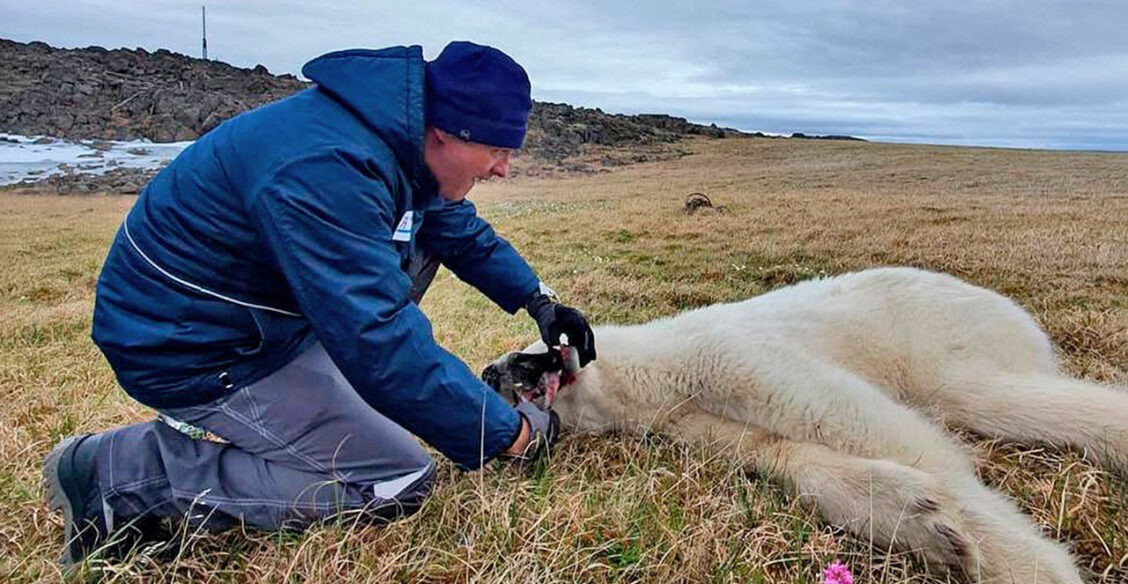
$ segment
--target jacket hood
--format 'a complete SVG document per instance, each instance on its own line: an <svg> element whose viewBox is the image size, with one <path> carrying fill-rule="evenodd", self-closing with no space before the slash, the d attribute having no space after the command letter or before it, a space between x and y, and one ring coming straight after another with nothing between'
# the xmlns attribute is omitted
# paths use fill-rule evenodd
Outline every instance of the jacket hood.
<svg viewBox="0 0 1128 584"><path fill-rule="evenodd" d="M424 63L421 46L393 47L378 50L352 49L328 53L312 60L303 66L302 74L345 105L382 137L413 176L426 176L423 160L424 112Z"/></svg>

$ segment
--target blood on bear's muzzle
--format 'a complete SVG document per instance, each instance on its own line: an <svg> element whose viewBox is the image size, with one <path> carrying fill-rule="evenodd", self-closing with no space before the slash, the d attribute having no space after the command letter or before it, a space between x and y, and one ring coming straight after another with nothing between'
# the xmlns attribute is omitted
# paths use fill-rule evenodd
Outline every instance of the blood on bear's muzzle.
<svg viewBox="0 0 1128 584"><path fill-rule="evenodd" d="M546 353L529 353L513 352L505 355L484 369L481 374L481 380L511 402L530 401L542 409L546 409L550 407L560 386L561 374L565 365L558 350Z"/></svg>

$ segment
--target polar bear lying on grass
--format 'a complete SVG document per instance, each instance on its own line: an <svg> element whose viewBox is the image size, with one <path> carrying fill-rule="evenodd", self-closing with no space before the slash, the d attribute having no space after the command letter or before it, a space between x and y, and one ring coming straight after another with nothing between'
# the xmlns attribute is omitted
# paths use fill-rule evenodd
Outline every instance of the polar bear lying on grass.
<svg viewBox="0 0 1128 584"><path fill-rule="evenodd" d="M684 439L714 442L750 470L780 479L797 495L813 503L825 519L879 545L916 551L931 564L951 568L973 582L1078 583L1082 580L1067 549L1045 537L1008 499L979 481L968 452L942 429L945 422L988 436L1072 447L1128 476L1128 392L1064 376L1050 341L1031 316L1006 297L946 275L909 268L880 268L802 283L736 303L716 305L636 326L596 327L599 358L556 393L560 371L532 371L540 382L538 400L547 392L565 425L587 431L649 429ZM502 356L482 376L507 397L518 399L520 378L529 379L530 354L546 352L539 342L524 351Z"/></svg>

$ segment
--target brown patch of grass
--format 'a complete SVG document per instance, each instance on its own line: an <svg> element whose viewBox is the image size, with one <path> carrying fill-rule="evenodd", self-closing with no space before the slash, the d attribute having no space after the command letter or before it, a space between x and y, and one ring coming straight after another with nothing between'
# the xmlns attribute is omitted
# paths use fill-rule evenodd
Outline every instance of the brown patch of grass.
<svg viewBox="0 0 1128 584"><path fill-rule="evenodd" d="M1061 348L1067 369L1086 378L1128 384L1128 158L1122 155L1036 152L789 140L726 139L694 142L692 156L595 175L553 179L528 177L481 186L473 195L482 212L569 302L586 310L595 322L640 322L696 306L741 298L808 278L877 265L910 265L946 271L1008 294L1038 317ZM702 581L811 582L831 559L842 558L867 582L945 582L906 557L886 553L826 526L764 479L747 477L703 446L625 436L565 437L553 465L528 477L500 466L464 475L443 464L438 492L415 518L384 528L363 527L346 518L303 535L236 534L185 537L189 549L172 562L141 558L94 571L111 582L561 581ZM88 339L93 284L108 243L133 198L28 197L0 195L0 410L0 582L58 581L59 519L46 513L38 483L40 460L56 439L77 431L93 431L148 418L149 412L120 395L108 368ZM1097 580L1110 583L1128 580L1128 499L1124 482L1068 453L969 439L979 455L983 477L1017 499L1047 533L1068 542ZM535 329L525 316L509 317L444 272L423 304L440 342L476 367L535 338ZM727 212L682 213L686 193L703 191Z"/></svg>

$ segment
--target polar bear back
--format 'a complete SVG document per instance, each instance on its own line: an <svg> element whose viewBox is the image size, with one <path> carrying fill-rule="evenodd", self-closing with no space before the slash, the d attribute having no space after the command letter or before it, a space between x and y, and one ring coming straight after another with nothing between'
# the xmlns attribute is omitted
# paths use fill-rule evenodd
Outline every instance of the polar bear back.
<svg viewBox="0 0 1128 584"><path fill-rule="evenodd" d="M728 345L741 352L754 352L768 348L804 352L815 358L841 366L873 380L894 386L919 386L942 382L943 373L984 363L995 370L1030 372L1056 368L1056 358L1050 341L1033 318L1009 298L945 274L907 267L892 267L867 270L802 282L739 302L709 306L646 324L629 327L598 327L596 333L597 343L612 350L624 343L636 345L645 338L651 359L680 354L705 346Z"/></svg>

